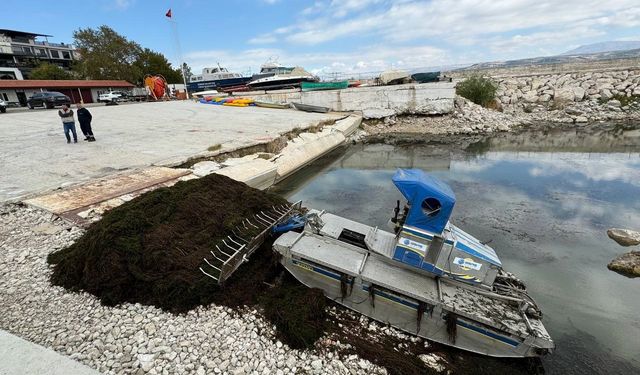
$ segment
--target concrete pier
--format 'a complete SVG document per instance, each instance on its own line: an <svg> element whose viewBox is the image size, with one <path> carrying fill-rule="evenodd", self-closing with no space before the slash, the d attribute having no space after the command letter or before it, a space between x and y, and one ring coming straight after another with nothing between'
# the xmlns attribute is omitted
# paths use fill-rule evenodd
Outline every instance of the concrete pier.
<svg viewBox="0 0 640 375"><path fill-rule="evenodd" d="M345 115L309 113L297 111L251 107L242 108L207 105L188 101L178 101L95 107L89 109L93 115L93 129L97 142L85 142L77 124L78 144L66 144L62 124L56 110L36 109L28 112L0 114L0 143L2 147L0 154L0 164L2 168L0 175L0 201L17 200L38 193L87 181L132 169L138 169L153 165L159 166L176 165L194 156L206 153L208 148L223 152L269 142L294 129L305 129L329 121L340 119Z"/></svg>
<svg viewBox="0 0 640 375"><path fill-rule="evenodd" d="M408 84L388 86L375 86L351 88L347 89L302 92L298 90L290 90L268 91L263 94L259 92L243 93L237 93L238 96L249 97L255 100L280 103L288 103L295 102L326 107L330 108L334 111L356 111L362 113L364 118L380 118L395 115L411 114L430 115L451 113L454 107L455 89L455 84L448 82L436 82L438 83Z"/></svg>

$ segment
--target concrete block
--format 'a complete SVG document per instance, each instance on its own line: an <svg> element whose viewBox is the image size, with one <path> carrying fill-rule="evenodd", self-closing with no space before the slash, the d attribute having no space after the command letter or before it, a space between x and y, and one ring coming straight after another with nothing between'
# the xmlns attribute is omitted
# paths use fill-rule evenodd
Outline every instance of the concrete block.
<svg viewBox="0 0 640 375"><path fill-rule="evenodd" d="M275 94L294 93L298 93L302 90L298 89L295 89L287 89L273 90L269 90L265 92L268 94Z"/></svg>
<svg viewBox="0 0 640 375"><path fill-rule="evenodd" d="M338 130L317 139L307 142L296 147L287 147L283 149L281 155L274 160L277 170L276 181L282 180L289 175L299 169L326 153L332 150L345 142L345 136Z"/></svg>
<svg viewBox="0 0 640 375"><path fill-rule="evenodd" d="M336 121L335 125L333 127L338 131L339 131L346 137L350 135L357 130L360 125L362 121L362 116L352 115L344 119Z"/></svg>
<svg viewBox="0 0 640 375"><path fill-rule="evenodd" d="M258 158L247 162L224 168L217 171L215 173L229 177L237 181L243 182L252 187L263 190L271 186L275 183L276 175L276 165L268 160Z"/></svg>
<svg viewBox="0 0 640 375"><path fill-rule="evenodd" d="M254 91L244 91L232 92L232 95L235 96L241 97L245 97L253 95L262 95L266 93L264 90L256 90Z"/></svg>

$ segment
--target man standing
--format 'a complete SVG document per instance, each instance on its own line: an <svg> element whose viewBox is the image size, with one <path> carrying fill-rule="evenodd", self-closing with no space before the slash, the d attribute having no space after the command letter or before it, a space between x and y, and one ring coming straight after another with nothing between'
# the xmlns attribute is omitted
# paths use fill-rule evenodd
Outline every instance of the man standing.
<svg viewBox="0 0 640 375"><path fill-rule="evenodd" d="M84 140L91 142L95 141L94 134L93 136L91 125L92 116L90 112L84 107L82 102L77 104L77 114L81 129L82 133L84 134L85 138Z"/></svg>
<svg viewBox="0 0 640 375"><path fill-rule="evenodd" d="M70 109L68 105L64 104L61 109L58 113L62 120L63 125L65 134L67 141L67 143L71 143L69 132L73 134L74 143L77 143L77 136L73 114L74 115L73 111Z"/></svg>

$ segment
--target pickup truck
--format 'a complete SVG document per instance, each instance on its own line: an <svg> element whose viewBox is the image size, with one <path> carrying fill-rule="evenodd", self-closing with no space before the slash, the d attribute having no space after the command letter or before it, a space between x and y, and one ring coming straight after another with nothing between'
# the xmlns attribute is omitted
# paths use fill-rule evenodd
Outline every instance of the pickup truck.
<svg viewBox="0 0 640 375"><path fill-rule="evenodd" d="M124 100L126 98L126 94L119 92L115 91L117 92L111 92L99 95L98 100L100 102L112 102Z"/></svg>

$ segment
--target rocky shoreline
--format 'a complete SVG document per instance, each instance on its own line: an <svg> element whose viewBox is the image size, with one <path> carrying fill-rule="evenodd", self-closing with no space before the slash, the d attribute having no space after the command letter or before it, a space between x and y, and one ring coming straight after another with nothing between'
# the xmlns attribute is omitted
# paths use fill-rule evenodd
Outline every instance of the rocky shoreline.
<svg viewBox="0 0 640 375"><path fill-rule="evenodd" d="M413 135L417 138L435 135L484 135L498 132L549 127L562 128L584 127L607 122L624 123L640 123L640 103L622 109L614 104L602 104L595 100L576 102L569 104L562 108L550 108L540 105L535 105L529 112L529 107L511 107L502 111L481 107L464 98L456 96L453 114L439 116L391 116L378 121L368 120L363 121L362 127L368 136L376 136L398 134Z"/></svg>
<svg viewBox="0 0 640 375"><path fill-rule="evenodd" d="M599 72L581 72L557 74L532 74L521 76L493 77L498 87L495 101L491 109L481 107L462 97L455 96L453 113L439 116L393 116L378 120L367 120L363 122L363 129L370 135L397 133L429 135L440 134L485 134L525 128L535 128L543 124L552 124L558 127L571 126L583 126L603 122L627 122L640 121L640 70L625 69Z"/></svg>

